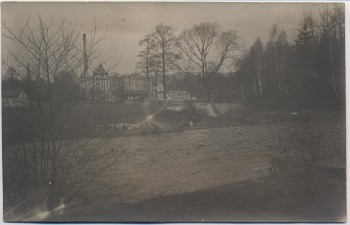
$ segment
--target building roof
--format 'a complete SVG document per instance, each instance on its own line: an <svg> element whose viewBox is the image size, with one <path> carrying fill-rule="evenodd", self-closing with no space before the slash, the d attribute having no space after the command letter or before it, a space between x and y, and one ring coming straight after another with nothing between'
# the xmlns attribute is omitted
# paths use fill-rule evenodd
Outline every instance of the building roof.
<svg viewBox="0 0 350 225"><path fill-rule="evenodd" d="M24 90L18 89L13 89L11 90L3 90L2 93L2 98L15 98L19 96L23 91Z"/></svg>
<svg viewBox="0 0 350 225"><path fill-rule="evenodd" d="M108 73L103 67L100 63L97 68L93 71L93 75L108 75Z"/></svg>

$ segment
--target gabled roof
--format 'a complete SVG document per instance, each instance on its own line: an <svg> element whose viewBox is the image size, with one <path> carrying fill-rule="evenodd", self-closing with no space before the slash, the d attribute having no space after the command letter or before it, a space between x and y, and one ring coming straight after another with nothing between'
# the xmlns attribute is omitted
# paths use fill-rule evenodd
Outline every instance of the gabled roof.
<svg viewBox="0 0 350 225"><path fill-rule="evenodd" d="M93 75L108 75L108 73L103 67L100 63L99 66L94 70Z"/></svg>
<svg viewBox="0 0 350 225"><path fill-rule="evenodd" d="M24 92L23 90L19 89L14 89L10 90L2 90L2 98L16 98L23 92Z"/></svg>

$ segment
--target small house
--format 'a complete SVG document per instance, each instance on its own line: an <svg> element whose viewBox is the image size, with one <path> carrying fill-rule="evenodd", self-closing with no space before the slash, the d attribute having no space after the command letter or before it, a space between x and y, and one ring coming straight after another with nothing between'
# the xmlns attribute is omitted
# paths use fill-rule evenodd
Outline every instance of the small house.
<svg viewBox="0 0 350 225"><path fill-rule="evenodd" d="M2 107L25 107L29 105L28 94L27 96L26 92L20 89L14 89L10 90L3 90L2 93Z"/></svg>

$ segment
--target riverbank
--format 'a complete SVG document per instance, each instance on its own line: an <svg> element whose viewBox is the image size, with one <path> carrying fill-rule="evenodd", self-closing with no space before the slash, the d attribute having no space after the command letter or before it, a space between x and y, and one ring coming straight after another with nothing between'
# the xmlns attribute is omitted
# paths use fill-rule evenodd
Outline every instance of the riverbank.
<svg viewBox="0 0 350 225"><path fill-rule="evenodd" d="M270 124L290 121L295 122L311 119L314 120L320 118L333 118L345 120L345 113L329 110L299 111L295 112L291 111L281 111L255 110L236 104L225 104L226 111L219 117L208 116L203 108L196 109L192 108L178 111L174 110L162 110L160 104L145 103L123 104L80 104L73 108L69 121L62 122L58 127L56 135L61 139L74 139L105 138L118 137L122 136L155 134L163 132L176 132L186 130L206 129L220 127L265 124ZM37 116L33 108L25 110L15 108L11 109L7 109L3 111L3 144L16 144L20 142L27 141L40 140L40 129Z"/></svg>
<svg viewBox="0 0 350 225"><path fill-rule="evenodd" d="M175 195L159 196L136 204L118 205L111 206L109 210L86 213L72 209L63 215L50 217L48 221L60 221L113 222L117 221L124 222L344 222L346 218L346 185L344 168L330 168L320 167L307 174L284 174L270 175L256 179L251 179L218 187Z"/></svg>
<svg viewBox="0 0 350 225"><path fill-rule="evenodd" d="M83 138L96 138L100 137L107 138L126 136L152 135L156 134L172 132L179 132L187 130L196 130L228 127L237 126L245 126L269 124L287 123L291 122L296 123L308 121L319 121L338 120L345 121L345 113L330 111L310 111L290 112L258 111L253 111L241 108L232 113L225 114L220 117L212 117L196 112L196 113L184 111L161 110L148 116L143 121L134 123L123 123L100 125L86 128L84 132L71 130L64 133L67 135L64 139L78 139L83 133Z"/></svg>

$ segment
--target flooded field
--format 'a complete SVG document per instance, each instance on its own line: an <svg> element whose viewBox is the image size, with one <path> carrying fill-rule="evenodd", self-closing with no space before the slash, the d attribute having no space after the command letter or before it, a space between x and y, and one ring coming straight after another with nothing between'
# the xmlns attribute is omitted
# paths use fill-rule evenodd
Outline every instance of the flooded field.
<svg viewBox="0 0 350 225"><path fill-rule="evenodd" d="M82 205L78 197L77 207L67 207L66 212L73 213L82 211L86 213L106 210L114 206L138 202L161 195L180 194L193 191L211 188L246 180L254 180L269 173L271 151L276 144L275 130L290 126L292 122L284 122L277 124L266 124L228 127L165 133L152 135L127 137L129 147L126 154L119 163L106 171L103 177L99 177L94 183L88 184L81 195L81 199L88 197L89 201ZM334 123L327 120L323 120L318 123L320 131L328 133L327 140L321 147L327 153L325 159L319 163L329 167L345 167L345 151L333 143L340 142L345 144L342 139L344 134L344 121ZM118 139L114 139L112 144L118 143Z"/></svg>
<svg viewBox="0 0 350 225"><path fill-rule="evenodd" d="M185 131L180 133L168 133L155 135L132 137L128 139L129 145L128 153L120 164L108 171L105 178L98 181L100 184L98 188L100 193L103 193L110 198L113 196L120 202L126 202L128 203L140 201L161 194L172 194L198 190L255 177L263 175L268 170L268 161L264 156L269 148L269 143L262 142L260 138L265 138L260 136L258 140L252 136L246 137L243 132L247 132L248 128L241 128L237 131L234 127L224 128ZM245 145L246 142L251 142L250 146ZM258 128L263 132L264 126ZM92 190L91 195L96 192L96 190Z"/></svg>

